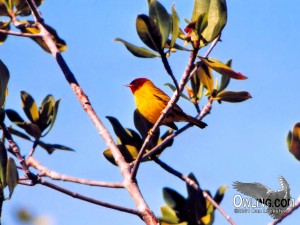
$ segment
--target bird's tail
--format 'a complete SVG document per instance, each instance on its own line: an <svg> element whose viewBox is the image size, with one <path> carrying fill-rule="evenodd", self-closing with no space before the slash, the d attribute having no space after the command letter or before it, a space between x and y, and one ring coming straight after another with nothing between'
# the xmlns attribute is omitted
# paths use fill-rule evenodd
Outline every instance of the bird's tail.
<svg viewBox="0 0 300 225"><path fill-rule="evenodd" d="M207 124L201 121L200 121L193 117L189 115L187 115L188 119L188 122L190 122L202 129L206 127L207 125Z"/></svg>

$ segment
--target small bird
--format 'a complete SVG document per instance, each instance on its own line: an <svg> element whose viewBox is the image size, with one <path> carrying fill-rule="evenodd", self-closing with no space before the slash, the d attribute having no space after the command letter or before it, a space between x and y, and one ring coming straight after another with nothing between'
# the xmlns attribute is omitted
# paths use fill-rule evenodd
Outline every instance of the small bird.
<svg viewBox="0 0 300 225"><path fill-rule="evenodd" d="M158 119L170 100L170 97L161 90L154 85L152 81L146 78L137 78L129 84L124 86L130 87L131 90L134 96L137 109L142 116L151 123L155 124ZM207 124L203 122L198 120L191 116L184 113L182 109L176 104L175 104L162 121L162 125L166 125L175 130L178 129L174 122L184 121L186 122L190 122L195 125L201 128L201 129L206 128Z"/></svg>
<svg viewBox="0 0 300 225"><path fill-rule="evenodd" d="M286 210L290 203L291 196L290 195L290 190L289 185L285 179L281 176L279 178L280 186L281 184L281 189L276 191L271 189L264 185L260 183L254 182L256 183L245 183L239 182L237 181L233 183L233 187L240 192L253 198L254 198L259 202L267 206L268 208L268 212L272 218L277 219L279 219Z"/></svg>

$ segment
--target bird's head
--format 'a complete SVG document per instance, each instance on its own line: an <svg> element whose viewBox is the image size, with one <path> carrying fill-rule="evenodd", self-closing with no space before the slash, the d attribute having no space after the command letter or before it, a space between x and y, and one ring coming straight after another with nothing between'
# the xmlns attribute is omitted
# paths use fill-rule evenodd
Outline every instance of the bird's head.
<svg viewBox="0 0 300 225"><path fill-rule="evenodd" d="M128 84L124 86L130 87L131 90L133 94L145 84L145 83L150 81L151 82L149 79L145 78L136 78L138 79L134 79L130 84Z"/></svg>

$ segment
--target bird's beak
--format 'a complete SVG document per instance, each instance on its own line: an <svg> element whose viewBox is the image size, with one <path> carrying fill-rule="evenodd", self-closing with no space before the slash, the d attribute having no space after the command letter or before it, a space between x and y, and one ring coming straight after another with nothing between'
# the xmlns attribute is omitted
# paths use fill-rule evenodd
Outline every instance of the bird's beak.
<svg viewBox="0 0 300 225"><path fill-rule="evenodd" d="M133 85L129 84L126 84L123 86L127 87L131 87Z"/></svg>

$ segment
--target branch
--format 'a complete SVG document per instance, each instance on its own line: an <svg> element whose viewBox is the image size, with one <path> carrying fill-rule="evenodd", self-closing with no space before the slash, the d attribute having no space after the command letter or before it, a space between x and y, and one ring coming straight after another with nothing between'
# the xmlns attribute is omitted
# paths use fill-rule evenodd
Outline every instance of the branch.
<svg viewBox="0 0 300 225"><path fill-rule="evenodd" d="M124 185L121 183L112 183L108 182L94 181L86 179L79 178L66 175L60 174L45 167L33 157L29 157L26 162L28 166L30 166L40 171L39 176L46 176L54 180L68 181L69 182L78 183L93 186L105 187L112 188L124 188Z"/></svg>
<svg viewBox="0 0 300 225"><path fill-rule="evenodd" d="M179 88L178 83L174 75L170 66L167 58L166 55L162 49L161 56L161 58L164 66L167 72L171 77L178 93L180 92Z"/></svg>
<svg viewBox="0 0 300 225"><path fill-rule="evenodd" d="M297 209L300 207L300 196L299 196L294 206L289 208L285 211L280 219L277 219L269 223L268 225L274 225L279 224L283 220L290 215Z"/></svg>
<svg viewBox="0 0 300 225"><path fill-rule="evenodd" d="M190 179L189 177L184 175L178 171L177 171L168 165L157 158L153 160L165 170L170 173L174 175L185 182L196 190L199 191L200 191L199 187L194 180ZM213 198L211 198L204 190L203 192L203 196L214 205L214 206L226 219L231 225L235 225L235 223L227 213L215 202Z"/></svg>
<svg viewBox="0 0 300 225"><path fill-rule="evenodd" d="M179 100L180 94L183 90L187 82L189 77L197 55L198 49L196 49L191 53L189 61L182 77L179 86L179 92L175 90L173 95L166 107L163 111L151 130L152 133L155 133L159 127L162 121L170 110L176 103ZM135 179L137 172L143 156L150 141L151 141L152 136L150 133L146 138L140 150L132 170L131 177L133 179Z"/></svg>
<svg viewBox="0 0 300 225"><path fill-rule="evenodd" d="M66 79L70 85L74 93L80 102L82 107L90 118L91 119L102 138L110 149L124 179L124 186L127 190L135 203L140 213L142 218L146 224L151 225L156 225L158 222L153 213L152 213L144 199L136 182L131 179L131 174L129 164L125 160L123 156L118 148L114 142L109 132L104 125L94 110L87 96L82 89L76 79L74 75L70 69L62 56L58 50L50 34L45 27L43 20L33 0L26 0L31 9L38 27L41 32L42 37L49 49L51 53L60 67Z"/></svg>
<svg viewBox="0 0 300 225"><path fill-rule="evenodd" d="M0 29L0 33L11 35L16 36L29 37L34 38L39 37L43 37L39 34L31 34L27 33L15 32L10 30L6 30Z"/></svg>

